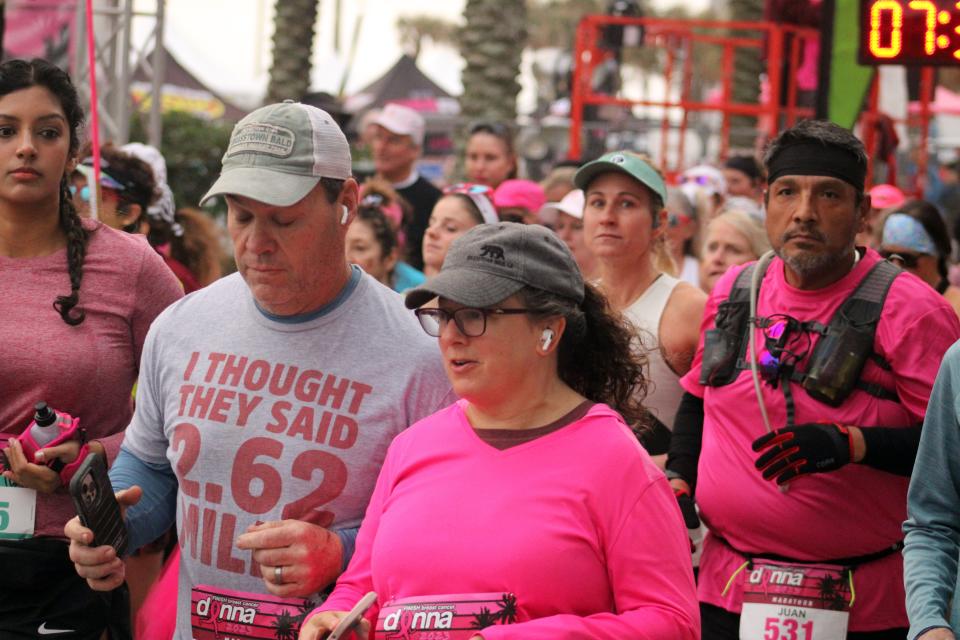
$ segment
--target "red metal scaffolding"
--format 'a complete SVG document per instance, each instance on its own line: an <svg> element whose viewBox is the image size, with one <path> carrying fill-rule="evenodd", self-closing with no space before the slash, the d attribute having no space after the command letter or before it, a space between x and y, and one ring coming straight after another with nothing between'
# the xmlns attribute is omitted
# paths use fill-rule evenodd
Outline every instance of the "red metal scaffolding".
<svg viewBox="0 0 960 640"><path fill-rule="evenodd" d="M800 119L814 117L814 109L796 104L799 93L797 73L802 63L802 51L807 42L820 38L817 29L765 22L743 22L616 17L596 15L585 17L578 26L572 94L569 157L579 159L583 150L584 112L588 105L615 105L629 109L636 107L661 107L659 163L669 178L684 170L683 161L690 113L719 113L719 161L728 156L732 115L756 116L759 135L771 138ZM605 94L593 89L592 83L596 69L614 53L602 44L603 27L617 26L640 27L645 31L644 47L662 49L664 58L662 71L665 93L661 96L647 96L637 99ZM925 66L921 71L919 106L903 120L895 121L917 132L919 139L916 149L917 176L925 176L928 160L928 140L931 122L935 114L931 108L934 94L935 69ZM766 89L755 103L738 103L733 100L734 57L738 49L760 49L764 65ZM695 44L720 47L721 71L718 101L691 100L691 85L698 68L693 54ZM868 178L872 177L878 144L877 124L885 117L879 109L879 82L875 76L859 120L859 128L871 164ZM677 108L681 114L678 125L670 122L669 112ZM906 185L907 189L919 193L918 185Z"/></svg>
<svg viewBox="0 0 960 640"><path fill-rule="evenodd" d="M585 17L578 26L571 111L570 157L580 158L586 105L617 105L623 107L662 107L665 113L660 125L660 161L666 174L671 175L680 170L690 114L696 112L712 112L721 114L720 139L720 158L727 157L732 117L736 115L756 116L768 135L773 136L783 126L790 126L799 119L813 117L813 108L797 106L798 89L796 73L801 63L801 51L806 41L820 37L816 29L762 22L742 22L648 18L626 18L595 15ZM592 80L597 66L613 53L601 45L602 29L613 25L642 27L645 33L644 46L664 49L665 63L663 69L665 95L632 99L600 93L593 89ZM734 56L737 49L758 49L765 53L765 69L769 89L758 103L738 103L733 101ZM721 48L720 101L691 100L692 80L697 71L693 50L697 42ZM678 128L675 154L669 154L671 124L666 114L671 109L679 109L682 114ZM671 96L671 87L680 87L679 96ZM750 34L745 36L732 36L731 32ZM669 160L672 155L678 159L672 166Z"/></svg>

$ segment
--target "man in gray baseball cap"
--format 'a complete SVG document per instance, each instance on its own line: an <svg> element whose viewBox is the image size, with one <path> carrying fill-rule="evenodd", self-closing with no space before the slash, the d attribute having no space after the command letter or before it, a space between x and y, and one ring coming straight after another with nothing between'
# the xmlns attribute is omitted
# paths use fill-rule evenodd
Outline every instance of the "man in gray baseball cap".
<svg viewBox="0 0 960 640"><path fill-rule="evenodd" d="M236 125L223 160L222 173L203 199L224 196L228 207L227 221L239 273L221 279L166 310L152 325L143 352L135 414L110 478L120 493L132 550L160 536L176 520L182 550L177 609L177 638L213 636L216 606L244 608L246 623L269 629L279 611L302 611L345 567L389 442L405 427L454 401L434 340L424 335L398 295L345 260L344 238L357 206L358 186L352 177L349 145L335 121L323 110L290 101L257 109ZM110 546L90 547L91 533L75 519L65 528L78 571L94 589L109 590L124 582L124 567Z"/></svg>

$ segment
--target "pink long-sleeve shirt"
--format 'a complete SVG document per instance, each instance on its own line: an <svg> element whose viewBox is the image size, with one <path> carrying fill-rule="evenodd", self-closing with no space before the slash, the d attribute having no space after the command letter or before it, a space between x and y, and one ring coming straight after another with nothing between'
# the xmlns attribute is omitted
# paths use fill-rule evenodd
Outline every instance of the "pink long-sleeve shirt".
<svg viewBox="0 0 960 640"><path fill-rule="evenodd" d="M89 439L101 442L111 463L117 454L133 410L131 390L137 378L142 347L151 322L167 306L184 295L178 281L143 236L129 235L88 219L82 223L90 233L77 307L86 313L85 321L75 327L65 323L52 305L57 296L70 293L65 247L47 256L28 258L0 257L0 444L5 447L8 438L17 436L30 424L34 404L41 400L80 419ZM77 513L65 487L52 494L39 494L36 506L35 534L62 538L64 524Z"/></svg>
<svg viewBox="0 0 960 640"><path fill-rule="evenodd" d="M516 595L517 623L481 630L484 639L515 638L535 639L594 638L674 639L699 638L699 614L686 534L677 504L662 473L655 467L617 413L604 405L594 405L583 418L533 441L501 451L482 441L468 423L463 400L421 421L397 437L391 445L358 536L355 556L329 599L317 611L347 611L370 589L379 593L378 605L413 596L502 592ZM367 616L374 623L380 609L374 608Z"/></svg>

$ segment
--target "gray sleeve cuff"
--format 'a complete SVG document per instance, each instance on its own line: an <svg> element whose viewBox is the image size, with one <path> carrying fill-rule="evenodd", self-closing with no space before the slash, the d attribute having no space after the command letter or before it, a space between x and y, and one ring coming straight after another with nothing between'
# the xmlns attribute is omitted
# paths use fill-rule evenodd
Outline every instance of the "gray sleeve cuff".
<svg viewBox="0 0 960 640"><path fill-rule="evenodd" d="M342 544L343 552L342 557L341 574L345 571L355 551L357 534L360 527L346 529L336 529L332 531L339 537Z"/></svg>

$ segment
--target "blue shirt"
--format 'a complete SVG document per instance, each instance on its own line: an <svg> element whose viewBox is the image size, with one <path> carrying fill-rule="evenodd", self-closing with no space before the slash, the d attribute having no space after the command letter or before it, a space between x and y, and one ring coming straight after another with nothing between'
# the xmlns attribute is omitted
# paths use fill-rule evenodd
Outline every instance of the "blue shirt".
<svg viewBox="0 0 960 640"><path fill-rule="evenodd" d="M908 519L905 523L904 569L907 601L906 606L910 624L909 638L914 639L930 629L941 627L951 628L956 634L960 628L960 598L954 597L957 593L958 561L960 557L960 341L949 349L944 357L928 404L918 453L908 492Z"/></svg>

